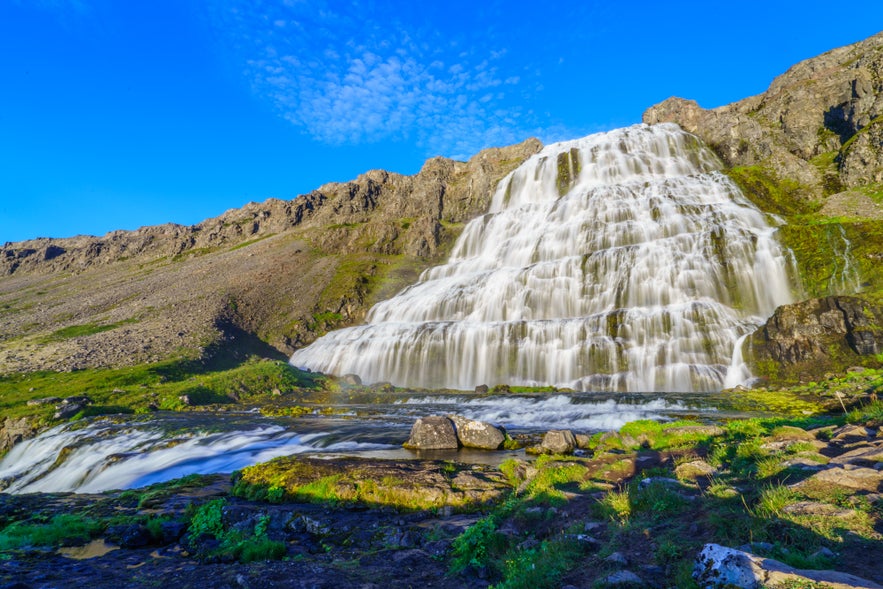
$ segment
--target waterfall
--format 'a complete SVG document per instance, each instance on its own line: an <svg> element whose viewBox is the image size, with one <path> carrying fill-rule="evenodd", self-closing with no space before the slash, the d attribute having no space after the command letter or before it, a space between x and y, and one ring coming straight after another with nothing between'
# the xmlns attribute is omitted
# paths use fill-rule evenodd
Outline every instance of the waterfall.
<svg viewBox="0 0 883 589"><path fill-rule="evenodd" d="M837 225L838 233L836 237L832 236L832 232L828 228L827 235L829 244L834 255L834 265L831 277L829 278L828 289L830 294L853 294L860 290L860 277L851 252L852 245L846 235L843 225Z"/></svg>
<svg viewBox="0 0 883 589"><path fill-rule="evenodd" d="M720 170L720 162L697 138L672 123L652 126L640 125L547 146L499 182L488 213L467 224L446 264L426 270L415 284L369 310L367 324L331 332L292 356L293 365L332 374L356 373L366 382L386 381L405 387L470 389L481 384L550 385L588 391L709 391L721 389L733 357L735 341L761 324L777 306L791 301L785 257L764 217Z"/></svg>

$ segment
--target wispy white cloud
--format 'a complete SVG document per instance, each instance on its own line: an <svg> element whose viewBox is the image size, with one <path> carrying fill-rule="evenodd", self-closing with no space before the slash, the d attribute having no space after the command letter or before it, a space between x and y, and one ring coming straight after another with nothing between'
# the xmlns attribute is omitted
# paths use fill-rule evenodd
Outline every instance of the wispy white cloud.
<svg viewBox="0 0 883 589"><path fill-rule="evenodd" d="M523 91L540 86L521 68L507 69L505 48L493 45L493 41L448 37L418 23L395 20L396 11L380 2L337 4L330 2L250 2L234 0L215 5L217 20L224 33L231 34L246 73L256 93L269 100L284 118L299 126L317 140L331 144L362 144L386 139L415 141L425 151L464 159L485 146L508 144L539 132L534 113L524 106Z"/></svg>

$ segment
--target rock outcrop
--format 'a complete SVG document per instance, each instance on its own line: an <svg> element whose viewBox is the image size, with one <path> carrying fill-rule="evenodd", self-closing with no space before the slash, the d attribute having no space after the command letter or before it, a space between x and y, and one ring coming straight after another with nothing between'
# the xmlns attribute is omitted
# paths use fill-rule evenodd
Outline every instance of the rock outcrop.
<svg viewBox="0 0 883 589"><path fill-rule="evenodd" d="M754 333L746 343L746 352L757 373L787 381L815 379L826 372L841 371L856 365L879 365L877 355L883 353L883 310L858 297L840 296L814 299L779 307L768 321Z"/></svg>
<svg viewBox="0 0 883 589"><path fill-rule="evenodd" d="M803 199L813 200L851 188L883 180L883 60L883 32L856 44L836 49L797 64L775 79L766 92L732 104L708 110L701 108L695 101L671 98L646 110L643 119L645 123L676 122L711 145L728 166L762 165L772 171L778 178L799 183L799 194Z"/></svg>
<svg viewBox="0 0 883 589"><path fill-rule="evenodd" d="M10 417L6 417L0 426L0 457L11 449L14 445L23 440L28 439L36 435L38 429L29 419L24 417L16 419Z"/></svg>

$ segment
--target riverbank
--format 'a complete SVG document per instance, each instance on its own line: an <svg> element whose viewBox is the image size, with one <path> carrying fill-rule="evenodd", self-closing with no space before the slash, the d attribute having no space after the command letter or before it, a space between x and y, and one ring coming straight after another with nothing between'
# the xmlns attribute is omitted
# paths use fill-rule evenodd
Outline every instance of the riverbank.
<svg viewBox="0 0 883 589"><path fill-rule="evenodd" d="M615 432L594 435L584 456L542 456L533 461L509 459L496 468L445 461L383 461L346 458L283 458L243 470L232 477L195 477L148 488L94 495L44 494L0 495L0 551L3 561L0 587L131 587L173 584L182 587L489 587L697 587L691 576L696 557L705 544L716 543L773 558L799 569L835 569L883 584L879 564L883 551L883 434L883 404L877 401L847 415L741 419L715 426L694 422L633 422ZM78 560L58 551L63 546L83 546L102 555Z"/></svg>

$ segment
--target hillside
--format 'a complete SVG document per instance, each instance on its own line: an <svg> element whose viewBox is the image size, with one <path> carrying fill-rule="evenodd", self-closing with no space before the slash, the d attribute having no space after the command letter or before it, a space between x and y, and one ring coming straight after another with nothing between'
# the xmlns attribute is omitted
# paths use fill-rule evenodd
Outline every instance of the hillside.
<svg viewBox="0 0 883 589"><path fill-rule="evenodd" d="M290 201L274 200L250 204L190 227L169 224L130 231L114 231L102 237L39 239L3 245L0 254L0 373L130 365L174 357L205 358L220 354L244 355L248 353L284 357L329 329L359 321L373 301L389 295L414 279L423 268L442 259L466 221L484 212L499 180L542 146L537 140L504 148L484 150L465 163L441 158L430 159L414 177L373 170L350 182L328 184Z"/></svg>

